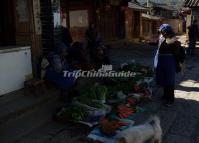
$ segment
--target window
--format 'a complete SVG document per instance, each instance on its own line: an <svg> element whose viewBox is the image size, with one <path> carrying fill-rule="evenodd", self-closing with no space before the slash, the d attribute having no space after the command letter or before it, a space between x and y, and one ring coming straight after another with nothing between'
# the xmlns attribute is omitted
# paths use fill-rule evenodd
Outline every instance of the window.
<svg viewBox="0 0 199 143"><path fill-rule="evenodd" d="M88 25L88 10L77 10L75 11L71 11L69 12L70 22L70 27L88 27L89 23Z"/></svg>

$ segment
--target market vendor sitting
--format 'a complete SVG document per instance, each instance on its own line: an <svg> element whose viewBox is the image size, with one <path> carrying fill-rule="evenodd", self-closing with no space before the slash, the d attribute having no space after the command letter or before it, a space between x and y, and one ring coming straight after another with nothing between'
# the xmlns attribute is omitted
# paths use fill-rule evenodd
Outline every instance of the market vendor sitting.
<svg viewBox="0 0 199 143"><path fill-rule="evenodd" d="M78 69L85 70L91 70L96 68L95 64L89 63L89 58L88 58L89 56L85 48L83 43L79 42L74 42L71 47L66 51L68 51L67 60L73 69L80 70Z"/></svg>
<svg viewBox="0 0 199 143"><path fill-rule="evenodd" d="M79 42L74 42L76 43L73 43L71 47L68 49L68 53L67 58L71 65L76 66L74 65L79 65L88 63L88 61L86 51L84 47L83 43Z"/></svg>
<svg viewBox="0 0 199 143"><path fill-rule="evenodd" d="M45 79L46 79L53 82L54 83L60 88L63 90L67 90L71 89L74 85L76 81L76 78L74 77L64 77L64 71L73 71L70 67L68 63L65 58L65 57L67 54L67 46L62 42L55 42L54 46L55 50L54 51L49 53L46 59L50 63L45 65L49 65L45 68Z"/></svg>

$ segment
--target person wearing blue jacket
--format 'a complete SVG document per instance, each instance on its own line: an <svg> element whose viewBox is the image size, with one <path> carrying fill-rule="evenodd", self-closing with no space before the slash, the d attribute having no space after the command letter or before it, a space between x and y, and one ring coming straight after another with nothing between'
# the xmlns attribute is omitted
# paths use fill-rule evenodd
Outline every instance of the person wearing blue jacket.
<svg viewBox="0 0 199 143"><path fill-rule="evenodd" d="M171 105L174 103L174 99L175 79L175 74L179 72L180 72L181 68L180 65L184 62L185 56L183 49L181 46L180 42L176 40L175 34L172 28L169 24L163 24L162 26L161 24L159 31L161 34L159 41L159 46L157 52L155 56L154 64L156 76L156 81L157 85L162 86L164 90L163 98L166 102L166 105Z"/></svg>
<svg viewBox="0 0 199 143"><path fill-rule="evenodd" d="M64 71L68 71L72 72L73 70L69 64L66 60L65 57L67 53L67 47L63 42L57 41L54 45L54 51L50 52L47 57L48 61L49 61L49 65L46 69L45 76L46 79L53 82L54 83L60 88L65 91L69 90L70 89L74 86L76 82L76 78L74 77L64 77Z"/></svg>

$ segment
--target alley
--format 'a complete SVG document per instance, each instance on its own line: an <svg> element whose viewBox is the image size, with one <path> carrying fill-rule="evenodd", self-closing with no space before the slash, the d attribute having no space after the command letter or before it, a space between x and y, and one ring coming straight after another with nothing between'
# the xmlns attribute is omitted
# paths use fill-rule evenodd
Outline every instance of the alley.
<svg viewBox="0 0 199 143"><path fill-rule="evenodd" d="M199 131L198 133L199 122L199 66L198 68L199 58L196 56L199 55L199 51L195 51L197 52L195 57L188 57L186 63L186 72L182 75L178 75L177 82L176 91L176 99L175 106L171 107L167 107L162 103L160 101L158 97L162 96L161 95L161 90L159 89L155 91L152 101L144 105L144 107L148 112L141 116L137 120L137 124L141 123L145 120L152 114L157 114L161 119L161 124L163 131L163 143L195 143L199 142ZM19 139L16 143L87 143L86 137L90 130L84 126L64 124L59 124L52 121L42 126L34 131ZM136 47L131 47L129 45L123 48L112 49L110 50L112 62L117 67L120 63L127 62L133 59L143 64L152 66L152 61L153 55L155 48L144 45Z"/></svg>

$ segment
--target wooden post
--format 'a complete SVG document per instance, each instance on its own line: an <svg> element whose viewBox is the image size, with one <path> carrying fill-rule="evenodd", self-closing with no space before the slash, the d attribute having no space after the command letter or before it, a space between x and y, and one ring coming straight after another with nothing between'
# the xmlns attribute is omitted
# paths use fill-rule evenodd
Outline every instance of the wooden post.
<svg viewBox="0 0 199 143"><path fill-rule="evenodd" d="M147 8L149 8L149 0L147 0ZM149 11L147 11L148 16L149 15Z"/></svg>
<svg viewBox="0 0 199 143"><path fill-rule="evenodd" d="M125 27L126 33L125 31L126 37L125 35L126 39L130 39L128 40L132 39L132 35L133 35L132 31L133 23L133 13L132 9L128 8L126 8L125 13Z"/></svg>
<svg viewBox="0 0 199 143"><path fill-rule="evenodd" d="M70 5L70 4L69 0L65 0L66 14L66 23L69 30L70 26L70 19L69 15L70 7L69 9Z"/></svg>
<svg viewBox="0 0 199 143"><path fill-rule="evenodd" d="M140 12L140 35L141 39L143 35L143 29L142 16L142 12Z"/></svg>
<svg viewBox="0 0 199 143"><path fill-rule="evenodd" d="M33 28L31 28L33 32L31 35L32 54L33 68L33 73L34 77L37 77L41 75L38 75L40 68L38 65L39 65L40 59L42 55L42 47L41 38L41 34L40 27L41 29L41 24L40 22L36 23L36 22L41 19L37 19L34 14L34 11L36 11L35 6L34 8L33 6L33 2L35 2L35 0L31 0L30 3L30 9L31 21L30 19L32 27ZM38 12L35 13L36 14Z"/></svg>

